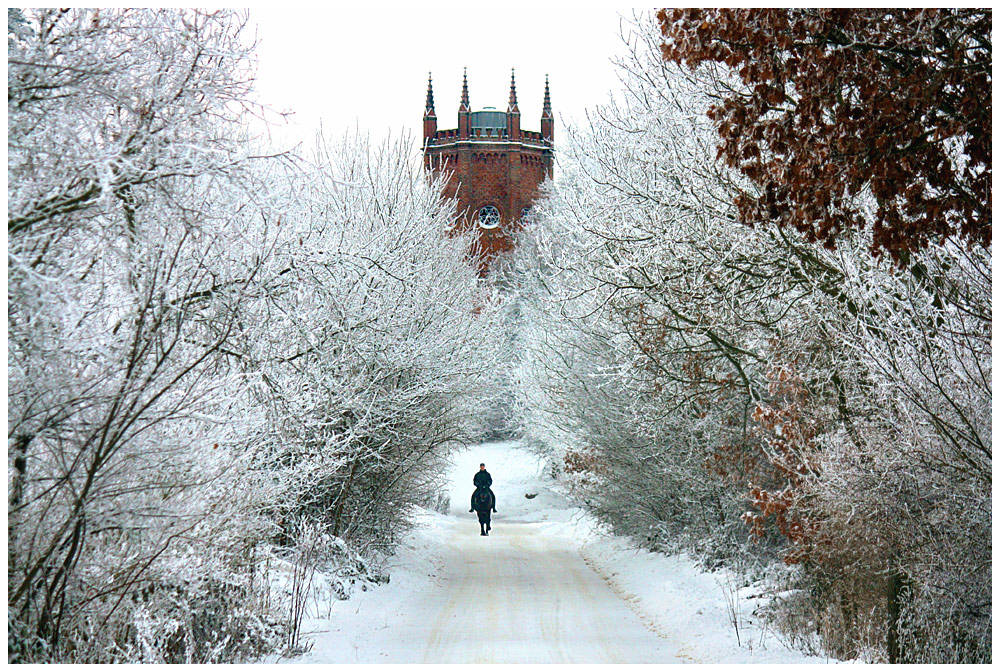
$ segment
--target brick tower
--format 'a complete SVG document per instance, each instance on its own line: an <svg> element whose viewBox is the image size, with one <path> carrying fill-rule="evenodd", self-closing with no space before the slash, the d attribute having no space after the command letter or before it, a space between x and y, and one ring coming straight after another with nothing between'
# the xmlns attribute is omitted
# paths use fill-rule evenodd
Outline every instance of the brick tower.
<svg viewBox="0 0 1000 672"><path fill-rule="evenodd" d="M446 171L449 175L445 194L458 202L457 228L464 231L474 227L477 241L474 252L480 260L480 275L486 275L492 260L513 247L513 234L520 229L542 182L552 175L554 127L547 77L539 132L522 130L517 102L514 75L512 70L508 108L505 113L489 107L475 113L470 108L467 77L464 72L457 129L438 130L431 80L429 76L423 128L424 163L426 168L436 173Z"/></svg>

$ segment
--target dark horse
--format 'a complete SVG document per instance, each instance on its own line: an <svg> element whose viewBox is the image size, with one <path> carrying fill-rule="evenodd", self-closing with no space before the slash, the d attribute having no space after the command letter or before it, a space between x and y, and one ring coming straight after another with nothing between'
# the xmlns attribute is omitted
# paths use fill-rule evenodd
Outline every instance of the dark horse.
<svg viewBox="0 0 1000 672"><path fill-rule="evenodd" d="M488 488L479 487L472 497L472 505L477 514L481 529L481 536L488 536L488 533L491 528L491 510L494 505L492 494Z"/></svg>

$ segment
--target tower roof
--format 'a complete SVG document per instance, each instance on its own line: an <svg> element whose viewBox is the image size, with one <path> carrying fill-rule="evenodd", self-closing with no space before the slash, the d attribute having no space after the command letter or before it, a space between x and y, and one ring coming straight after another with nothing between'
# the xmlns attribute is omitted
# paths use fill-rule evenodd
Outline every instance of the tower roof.
<svg viewBox="0 0 1000 672"><path fill-rule="evenodd" d="M549 83L548 75L546 74L545 88L544 95L543 105L542 118L552 118L552 111L550 98Z"/></svg>
<svg viewBox="0 0 1000 672"><path fill-rule="evenodd" d="M434 104L431 74L429 71L427 94L425 108L425 117L429 117L436 116L434 108Z"/></svg>
<svg viewBox="0 0 1000 672"><path fill-rule="evenodd" d="M514 70L512 67L510 93L509 98L508 113L519 113L517 102L516 94Z"/></svg>
<svg viewBox="0 0 1000 672"><path fill-rule="evenodd" d="M459 111L462 112L469 112L471 109L469 99L467 80L467 69L463 67L463 81L462 94Z"/></svg>

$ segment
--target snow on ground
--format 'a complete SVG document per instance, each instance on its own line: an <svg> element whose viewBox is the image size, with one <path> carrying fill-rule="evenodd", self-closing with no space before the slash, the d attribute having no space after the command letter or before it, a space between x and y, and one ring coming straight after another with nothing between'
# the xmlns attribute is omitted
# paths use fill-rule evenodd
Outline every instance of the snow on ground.
<svg viewBox="0 0 1000 672"><path fill-rule="evenodd" d="M744 591L734 599L740 622L739 644L726 597L734 596L724 573L704 573L686 556L667 556L638 549L626 539L608 534L592 517L573 505L545 473L543 463L514 442L473 446L456 457L450 478L450 514L419 511L417 527L401 544L389 567L391 583L355 593L348 601L337 601L320 589L303 627L313 647L307 654L286 662L321 663L549 662L602 663L816 663L825 661L793 652L749 621L756 604ZM491 537L480 537L475 515L468 513L473 475L484 461L494 480L497 506Z"/></svg>

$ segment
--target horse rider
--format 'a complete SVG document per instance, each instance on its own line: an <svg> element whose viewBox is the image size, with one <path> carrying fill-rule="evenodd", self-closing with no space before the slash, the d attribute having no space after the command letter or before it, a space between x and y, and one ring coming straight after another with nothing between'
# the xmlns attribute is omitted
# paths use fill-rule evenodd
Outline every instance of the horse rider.
<svg viewBox="0 0 1000 672"><path fill-rule="evenodd" d="M496 501L495 496L491 488L492 482L492 477L486 469L485 464L481 463L479 466L479 470L474 476L473 483L476 488L483 488L489 491L491 503L492 512L497 512L495 506ZM474 502L470 502L470 513L475 511ZM475 492L472 496L475 497Z"/></svg>

